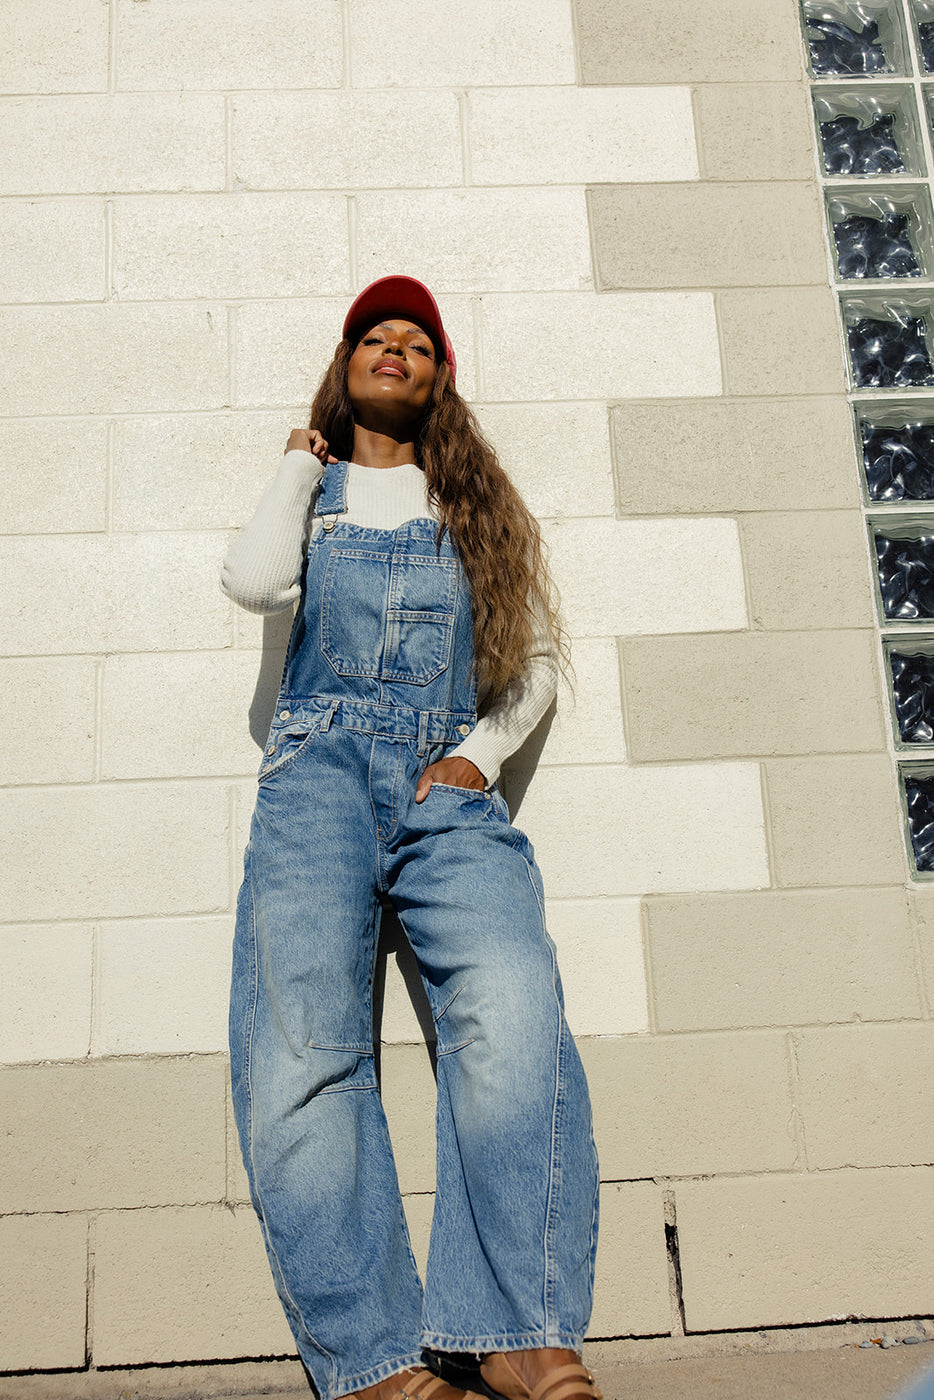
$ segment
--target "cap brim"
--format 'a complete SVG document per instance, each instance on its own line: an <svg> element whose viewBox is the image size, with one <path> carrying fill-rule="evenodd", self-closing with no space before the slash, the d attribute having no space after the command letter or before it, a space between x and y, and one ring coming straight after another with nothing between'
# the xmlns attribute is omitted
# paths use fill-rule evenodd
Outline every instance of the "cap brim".
<svg viewBox="0 0 934 1400"><path fill-rule="evenodd" d="M416 323L432 337L451 369L452 377L456 374L456 361L450 340L444 328L436 301L426 286L416 279L403 276L388 276L371 284L356 297L344 319L343 337L353 340L365 330L392 316L404 315Z"/></svg>

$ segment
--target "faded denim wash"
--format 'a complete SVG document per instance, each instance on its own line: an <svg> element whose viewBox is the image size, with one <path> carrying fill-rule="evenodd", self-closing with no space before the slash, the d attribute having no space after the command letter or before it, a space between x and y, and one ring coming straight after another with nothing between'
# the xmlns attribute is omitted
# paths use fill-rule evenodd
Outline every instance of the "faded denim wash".
<svg viewBox="0 0 934 1400"><path fill-rule="evenodd" d="M597 1166L586 1080L564 1013L554 946L545 929L541 880L528 839L512 826L501 794L435 784L422 805L413 799L423 769L449 752L476 723L470 596L454 550L427 517L384 531L344 524L346 463L325 470L279 701L262 763L237 917L230 1024L234 1105L244 1158L276 1285L302 1356L322 1400L359 1390L420 1361L422 1348L474 1353L548 1346L579 1348L590 1316L597 1223ZM437 1030L437 1189L424 1291L413 1260L374 1065L371 995L382 897L391 901L415 953Z"/></svg>

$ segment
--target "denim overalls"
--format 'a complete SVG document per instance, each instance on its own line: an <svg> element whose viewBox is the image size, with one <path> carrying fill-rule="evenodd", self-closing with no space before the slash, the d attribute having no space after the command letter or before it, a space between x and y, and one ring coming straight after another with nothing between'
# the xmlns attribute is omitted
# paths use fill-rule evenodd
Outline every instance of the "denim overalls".
<svg viewBox="0 0 934 1400"><path fill-rule="evenodd" d="M597 1221L597 1169L586 1080L564 1017L554 946L544 927L541 879L527 838L512 825L500 793L435 784L421 805L413 797L423 768L447 754L476 723L470 594L449 537L437 546L437 522L423 517L386 531L344 523L346 462L325 471L279 698L262 765L237 913L230 1020L233 1096L242 1150L278 1293L321 1400L331 1400L421 1362L421 1348L477 1353L548 1346L579 1348L589 1320ZM424 1296L411 1251L374 1067L372 990L381 896L390 898L417 958L437 1031L437 1186Z"/></svg>

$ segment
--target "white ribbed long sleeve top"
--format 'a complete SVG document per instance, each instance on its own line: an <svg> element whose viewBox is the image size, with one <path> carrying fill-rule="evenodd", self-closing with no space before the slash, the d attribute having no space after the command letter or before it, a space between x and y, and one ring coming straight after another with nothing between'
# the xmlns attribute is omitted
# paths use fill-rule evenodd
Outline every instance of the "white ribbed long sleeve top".
<svg viewBox="0 0 934 1400"><path fill-rule="evenodd" d="M221 587L227 596L250 612L273 613L291 606L300 595L300 574L307 544L322 526L310 513L325 468L310 451L295 449L285 452L278 471L261 498L253 516L232 542L221 567ZM490 784L496 781L503 761L520 746L545 712L556 693L558 670L556 650L546 628L539 628L524 674L487 706L483 690L478 698L479 720L471 734L451 752L473 762ZM387 468L370 468L351 462L347 470L345 522L369 528L395 529L409 519L439 516L428 496L423 472L413 463Z"/></svg>

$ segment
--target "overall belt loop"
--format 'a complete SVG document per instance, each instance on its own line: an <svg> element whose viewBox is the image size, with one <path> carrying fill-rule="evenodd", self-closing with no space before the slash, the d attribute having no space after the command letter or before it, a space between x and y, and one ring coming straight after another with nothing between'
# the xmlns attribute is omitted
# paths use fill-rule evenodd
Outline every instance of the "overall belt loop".
<svg viewBox="0 0 934 1400"><path fill-rule="evenodd" d="M325 733L329 730L333 719L336 712L339 707L340 701L332 701L322 721L320 728L320 732Z"/></svg>
<svg viewBox="0 0 934 1400"><path fill-rule="evenodd" d="M419 714L418 745L417 752L419 757L423 756L428 750L428 732L430 716L431 712L422 710Z"/></svg>

